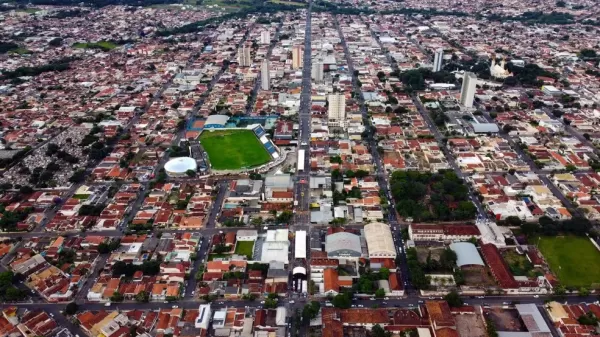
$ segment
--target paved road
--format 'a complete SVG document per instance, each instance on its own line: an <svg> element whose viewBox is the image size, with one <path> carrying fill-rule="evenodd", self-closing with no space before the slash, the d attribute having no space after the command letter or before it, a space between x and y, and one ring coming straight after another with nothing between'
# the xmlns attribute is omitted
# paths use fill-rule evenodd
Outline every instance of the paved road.
<svg viewBox="0 0 600 337"><path fill-rule="evenodd" d="M261 73L257 76L251 93L247 100L247 104L246 115L249 116L252 114L258 92L261 90L262 76L262 63L260 67ZM279 39L279 35L283 22L280 22L277 27L274 36L271 40L267 53L265 56L264 60L269 60L273 50Z"/></svg>
<svg viewBox="0 0 600 337"><path fill-rule="evenodd" d="M353 90L359 94L357 95L361 113L363 117L363 122L369 131L367 140L367 144L371 152L373 160L376 165L376 175L379 186L388 199L389 205L387 216L388 222L393 231L395 231L394 237L398 238L396 245L399 276L403 283L406 293L409 294L414 290L411 285L407 261L406 252L405 248L399 249L405 245L400 234L401 228L406 225L399 222L396 216L395 205L389 189L389 184L388 177L385 171L381 157L377 149L377 143L370 128L370 123L367 110L362 92L358 83L358 78L354 73L354 66L351 55L346 42L345 37L340 27L338 18L336 15L334 22L339 34L346 58L348 68L353 80Z"/></svg>
<svg viewBox="0 0 600 337"><path fill-rule="evenodd" d="M195 292L197 286L197 282L195 276L200 266L209 253L209 247L211 238L216 232L214 233L216 221L228 189L228 182L221 182L218 187L219 189L208 219L206 228L201 231L203 238L197 254L197 258L190 273L190 280L187 281L186 288L185 297L192 297L192 292Z"/></svg>
<svg viewBox="0 0 600 337"><path fill-rule="evenodd" d="M299 143L298 150L305 149L304 166L304 171L296 171L295 184L295 199L298 203L295 207L294 220L290 227L291 231L306 230L309 235L311 229L309 205L310 203L310 191L309 187L310 171L310 136L311 102L312 89L311 76L311 40L312 36L311 23L312 0L307 8L305 35L303 61L302 77L299 113ZM294 324L292 330L292 336L307 336L306 326L303 325L298 327ZM297 301L293 306L288 305L288 315L294 315L296 310L301 308L303 302ZM292 247L290 251L291 257L289 267L291 280L291 271L295 265L295 251ZM310 250L307 248L307 258L309 259ZM288 298L293 295L291 291L288 294Z"/></svg>

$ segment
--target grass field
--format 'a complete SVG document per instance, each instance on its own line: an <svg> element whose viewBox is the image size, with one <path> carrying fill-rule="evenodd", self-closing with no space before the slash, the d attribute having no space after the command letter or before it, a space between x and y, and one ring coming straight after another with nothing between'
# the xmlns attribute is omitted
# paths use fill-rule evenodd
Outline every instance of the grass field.
<svg viewBox="0 0 600 337"><path fill-rule="evenodd" d="M32 7L32 8L17 9L16 11L19 12L23 12L32 14L37 12L41 10L41 9Z"/></svg>
<svg viewBox="0 0 600 337"><path fill-rule="evenodd" d="M77 43L73 44L73 47L76 48L97 49L100 49L105 51L109 51L119 46L118 45L112 42L108 41L98 41L100 42L92 43Z"/></svg>
<svg viewBox="0 0 600 337"><path fill-rule="evenodd" d="M306 6L307 4L302 2L298 2L281 0L270 0L270 2L277 4L289 5L298 6Z"/></svg>
<svg viewBox="0 0 600 337"><path fill-rule="evenodd" d="M245 255L250 261L252 259L253 253L254 241L239 241L236 243L235 254L241 255Z"/></svg>
<svg viewBox="0 0 600 337"><path fill-rule="evenodd" d="M209 159L213 169L218 170L233 170L256 167L270 161L271 157L255 135L251 130L221 130L217 131L204 131L200 136L200 143L208 154Z"/></svg>
<svg viewBox="0 0 600 337"><path fill-rule="evenodd" d="M588 239L584 237L566 236L562 237L541 237L533 243L538 243L538 247L549 264L551 269L558 277L561 284L565 286L578 287L589 287L594 284L600 284L600 253Z"/></svg>
<svg viewBox="0 0 600 337"><path fill-rule="evenodd" d="M20 55L27 54L31 54L32 52L30 50L20 47L9 51L9 53L19 54Z"/></svg>

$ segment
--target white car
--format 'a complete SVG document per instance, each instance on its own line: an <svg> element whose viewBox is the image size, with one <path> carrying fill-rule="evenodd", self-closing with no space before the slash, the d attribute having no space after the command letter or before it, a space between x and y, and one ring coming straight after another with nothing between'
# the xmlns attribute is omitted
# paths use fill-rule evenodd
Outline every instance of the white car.
<svg viewBox="0 0 600 337"><path fill-rule="evenodd" d="M179 307L177 305L173 305L172 307L173 309L177 309Z"/></svg>
<svg viewBox="0 0 600 337"><path fill-rule="evenodd" d="M104 306L107 307L111 306L111 302L107 302L107 304L106 302Z"/></svg>

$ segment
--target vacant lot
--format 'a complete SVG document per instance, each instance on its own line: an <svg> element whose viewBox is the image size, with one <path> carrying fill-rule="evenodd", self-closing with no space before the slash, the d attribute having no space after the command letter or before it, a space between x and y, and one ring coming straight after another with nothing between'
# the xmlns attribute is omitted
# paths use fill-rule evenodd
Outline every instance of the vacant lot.
<svg viewBox="0 0 600 337"><path fill-rule="evenodd" d="M485 268L478 266L463 266L461 269L463 273L464 280L466 285L476 287L492 287L497 285L493 278L488 272Z"/></svg>
<svg viewBox="0 0 600 337"><path fill-rule="evenodd" d="M583 286L588 287L592 285L600 283L600 253L589 240L588 238L571 236L560 236L558 237L542 237L534 241L550 266L551 270L556 274L561 284L565 286L579 287Z"/></svg>
<svg viewBox="0 0 600 337"><path fill-rule="evenodd" d="M208 154L209 159L213 169L218 170L231 170L246 169L262 165L270 161L271 157L255 135L251 130L223 130L221 131L204 131L200 137L200 143Z"/></svg>
<svg viewBox="0 0 600 337"><path fill-rule="evenodd" d="M496 327L497 331L505 331L522 332L527 331L520 318L518 311L515 309L505 309L497 307L485 311L486 317L492 321Z"/></svg>
<svg viewBox="0 0 600 337"><path fill-rule="evenodd" d="M456 326L460 336L481 337L486 337L487 335L484 323L480 315L456 315L455 318L456 322Z"/></svg>
<svg viewBox="0 0 600 337"><path fill-rule="evenodd" d="M254 241L239 241L236 243L235 254L241 255L245 255L250 261L252 259L253 253Z"/></svg>

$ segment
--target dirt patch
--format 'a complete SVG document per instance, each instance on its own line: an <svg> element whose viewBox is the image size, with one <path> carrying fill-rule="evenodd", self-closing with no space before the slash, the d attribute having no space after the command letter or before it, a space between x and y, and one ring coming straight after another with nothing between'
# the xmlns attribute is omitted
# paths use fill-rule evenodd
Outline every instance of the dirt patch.
<svg viewBox="0 0 600 337"><path fill-rule="evenodd" d="M455 318L457 330L461 337L486 337L487 335L484 323L482 317L479 315L472 315L466 314L464 315L456 315Z"/></svg>
<svg viewBox="0 0 600 337"><path fill-rule="evenodd" d="M496 283L492 276L489 274L486 268L479 266L471 266L469 267L462 267L462 269L465 281L465 285L473 287L487 287L496 286Z"/></svg>
<svg viewBox="0 0 600 337"><path fill-rule="evenodd" d="M425 264L430 251L432 260L440 261L439 260L441 255L445 248L436 248L420 247L416 247L419 262L424 264L424 262Z"/></svg>
<svg viewBox="0 0 600 337"><path fill-rule="evenodd" d="M525 332L527 331L525 327L521 321L517 309L490 308L483 311L487 318L494 322L497 331L506 331Z"/></svg>

